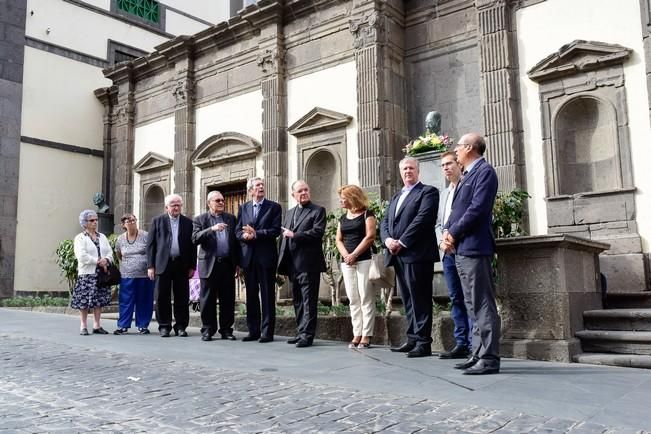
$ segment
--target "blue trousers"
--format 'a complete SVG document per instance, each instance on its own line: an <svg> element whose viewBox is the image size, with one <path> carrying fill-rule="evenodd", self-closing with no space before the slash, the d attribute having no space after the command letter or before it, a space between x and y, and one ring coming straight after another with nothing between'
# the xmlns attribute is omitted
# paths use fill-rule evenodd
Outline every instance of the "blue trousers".
<svg viewBox="0 0 651 434"><path fill-rule="evenodd" d="M454 323L454 332L455 340L457 345L471 349L471 341L470 337L472 328L472 321L469 317L465 303L462 287L457 268L455 264L455 257L447 254L443 256L443 266L444 276L448 289L449 296L451 301L451 316Z"/></svg>
<svg viewBox="0 0 651 434"><path fill-rule="evenodd" d="M135 323L137 328L148 328L150 322L152 317L154 297L154 282L146 277L142 278L122 278L119 291L119 319L117 324L119 328L130 328L134 310L135 307Z"/></svg>

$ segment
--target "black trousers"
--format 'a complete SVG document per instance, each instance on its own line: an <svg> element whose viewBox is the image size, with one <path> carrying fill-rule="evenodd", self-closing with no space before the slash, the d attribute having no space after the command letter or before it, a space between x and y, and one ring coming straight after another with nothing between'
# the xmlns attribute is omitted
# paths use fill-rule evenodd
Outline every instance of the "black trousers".
<svg viewBox="0 0 651 434"><path fill-rule="evenodd" d="M318 295L320 280L320 272L308 272L296 273L292 271L290 276L292 284L293 302L295 312L298 331L297 336L311 343L316 335L317 321L318 312L317 314Z"/></svg>
<svg viewBox="0 0 651 434"><path fill-rule="evenodd" d="M407 324L407 338L409 342L421 345L430 345L432 341L431 335L432 331L433 303L432 299L433 285L433 272L434 266L432 262L414 263L405 263L400 257L396 257L395 265L397 282L400 293L405 309Z"/></svg>
<svg viewBox="0 0 651 434"><path fill-rule="evenodd" d="M212 271L209 277L200 279L200 302L202 326L201 333L213 336L217 331L221 334L232 334L234 321L235 289L235 267L230 258L216 258ZM218 328L216 303L218 297L219 299L219 330Z"/></svg>
<svg viewBox="0 0 651 434"><path fill-rule="evenodd" d="M276 313L275 308L275 285L276 271L275 267L266 267L252 261L249 267L244 268L246 292L247 324L249 334L254 337L273 337L275 330Z"/></svg>
<svg viewBox="0 0 651 434"><path fill-rule="evenodd" d="M189 280L188 273L189 271L179 259L174 261L170 259L164 273L156 275L155 284L156 316L159 326L159 330L165 329L169 331L173 329L176 330L186 329L189 322ZM175 323L172 328L172 292L174 296L174 303L173 307Z"/></svg>

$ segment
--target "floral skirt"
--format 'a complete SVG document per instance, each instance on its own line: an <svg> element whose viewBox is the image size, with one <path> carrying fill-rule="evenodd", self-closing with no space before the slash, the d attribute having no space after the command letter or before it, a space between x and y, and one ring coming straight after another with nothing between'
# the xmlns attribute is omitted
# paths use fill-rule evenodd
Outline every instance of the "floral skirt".
<svg viewBox="0 0 651 434"><path fill-rule="evenodd" d="M74 309L87 309L97 307L102 307L110 305L111 299L111 287L97 287L97 274L85 274L79 276L73 291L70 306Z"/></svg>

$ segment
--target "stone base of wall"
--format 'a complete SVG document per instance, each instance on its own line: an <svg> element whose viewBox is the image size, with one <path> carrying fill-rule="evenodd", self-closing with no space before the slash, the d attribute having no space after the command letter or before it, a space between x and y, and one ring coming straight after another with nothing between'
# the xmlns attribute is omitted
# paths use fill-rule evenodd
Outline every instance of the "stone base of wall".
<svg viewBox="0 0 651 434"><path fill-rule="evenodd" d="M575 338L565 340L526 339L502 339L500 342L500 355L503 357L523 359L541 360L571 363L573 355L581 353L581 345L579 340Z"/></svg>

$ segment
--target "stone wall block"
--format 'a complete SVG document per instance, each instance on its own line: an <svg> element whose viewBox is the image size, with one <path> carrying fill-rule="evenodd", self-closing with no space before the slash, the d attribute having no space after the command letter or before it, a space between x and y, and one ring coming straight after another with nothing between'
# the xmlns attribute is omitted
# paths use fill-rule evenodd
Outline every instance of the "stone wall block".
<svg viewBox="0 0 651 434"><path fill-rule="evenodd" d="M573 202L571 198L566 200L549 200L546 202L548 226L552 227L557 226L569 226L575 224Z"/></svg>
<svg viewBox="0 0 651 434"><path fill-rule="evenodd" d="M641 237L637 234L626 234L606 236L604 237L592 235L593 240L610 244L610 248L603 253L605 255L617 255L629 253L642 253L642 244Z"/></svg>
<svg viewBox="0 0 651 434"><path fill-rule="evenodd" d="M620 293L625 292L636 292L646 290L650 283L646 281L644 255L640 253L632 254L600 255L600 262L601 272L606 276L608 288L608 292Z"/></svg>
<svg viewBox="0 0 651 434"><path fill-rule="evenodd" d="M577 224L587 224L631 220L635 219L635 204L633 192L626 194L578 197L574 200L575 216L575 220Z"/></svg>

